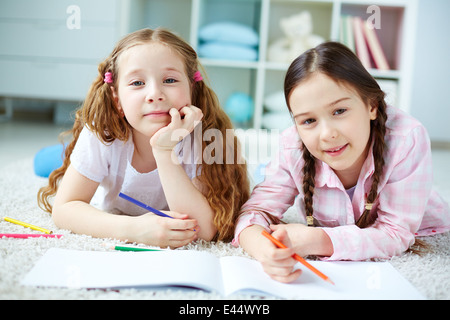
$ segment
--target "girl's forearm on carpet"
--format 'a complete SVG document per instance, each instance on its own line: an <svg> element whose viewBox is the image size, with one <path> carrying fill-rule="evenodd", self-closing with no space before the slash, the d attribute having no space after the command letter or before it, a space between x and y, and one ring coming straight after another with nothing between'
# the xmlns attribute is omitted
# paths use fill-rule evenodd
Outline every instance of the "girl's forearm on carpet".
<svg viewBox="0 0 450 320"><path fill-rule="evenodd" d="M129 217L107 213L96 208L82 201L71 201L54 207L52 216L55 223L60 229L66 229L78 234L83 234L104 238L104 237L113 238L120 240L127 240L128 238L126 232L127 228L123 228L128 224Z"/></svg>

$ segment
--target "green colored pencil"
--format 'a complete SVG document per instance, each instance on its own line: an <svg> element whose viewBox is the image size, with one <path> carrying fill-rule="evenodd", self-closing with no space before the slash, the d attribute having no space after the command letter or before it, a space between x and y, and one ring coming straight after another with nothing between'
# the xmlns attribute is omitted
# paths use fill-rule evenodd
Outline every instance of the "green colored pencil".
<svg viewBox="0 0 450 320"><path fill-rule="evenodd" d="M139 247L123 246L115 246L114 250L125 251L163 251L159 249L157 249L143 248Z"/></svg>

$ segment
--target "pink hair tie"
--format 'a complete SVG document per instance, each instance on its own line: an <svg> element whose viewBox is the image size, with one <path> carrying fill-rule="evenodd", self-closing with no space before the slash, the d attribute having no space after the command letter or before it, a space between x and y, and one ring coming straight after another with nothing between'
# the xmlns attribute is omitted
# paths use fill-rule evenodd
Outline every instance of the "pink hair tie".
<svg viewBox="0 0 450 320"><path fill-rule="evenodd" d="M194 73L194 77L193 78L195 82L198 82L203 80L203 78L200 72L201 71L197 71Z"/></svg>
<svg viewBox="0 0 450 320"><path fill-rule="evenodd" d="M104 82L109 84L112 83L113 83L112 73L110 72L106 72L104 76Z"/></svg>

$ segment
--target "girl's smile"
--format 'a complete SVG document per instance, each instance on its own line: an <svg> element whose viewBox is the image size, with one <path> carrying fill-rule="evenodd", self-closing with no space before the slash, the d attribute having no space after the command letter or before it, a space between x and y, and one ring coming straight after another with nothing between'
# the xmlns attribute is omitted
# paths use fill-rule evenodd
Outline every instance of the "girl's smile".
<svg viewBox="0 0 450 320"><path fill-rule="evenodd" d="M348 145L349 144L346 144L335 148L331 148L323 151L329 155L329 156L334 157L341 156L339 155L343 154L346 149Z"/></svg>
<svg viewBox="0 0 450 320"><path fill-rule="evenodd" d="M328 164L335 172L345 187L351 187L356 184L361 168L367 156L370 144L370 120L376 119L376 108L372 108L365 104L357 93L349 87L332 79L322 73L315 73L298 85L290 94L289 101L293 116L297 126L297 130L304 145L314 157Z"/></svg>

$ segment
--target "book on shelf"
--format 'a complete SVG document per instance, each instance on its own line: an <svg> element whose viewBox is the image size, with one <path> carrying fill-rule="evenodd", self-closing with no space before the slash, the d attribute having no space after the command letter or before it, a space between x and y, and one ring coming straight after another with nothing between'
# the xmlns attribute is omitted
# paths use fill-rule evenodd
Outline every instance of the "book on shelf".
<svg viewBox="0 0 450 320"><path fill-rule="evenodd" d="M364 21L361 26L364 32L368 47L373 59L375 63L376 68L380 70L389 70L390 68L384 52L382 48L378 37L374 28L368 21Z"/></svg>
<svg viewBox="0 0 450 320"><path fill-rule="evenodd" d="M340 25L342 29L340 31L340 41L356 53L359 58L366 69L369 69L373 67L379 70L390 70L389 64L377 34L373 26L367 21L357 16L342 16Z"/></svg>
<svg viewBox="0 0 450 320"><path fill-rule="evenodd" d="M342 16L341 19L340 42L344 44L350 49L354 52L356 52L354 36L353 27L353 17L351 16Z"/></svg>
<svg viewBox="0 0 450 320"><path fill-rule="evenodd" d="M266 274L258 261L242 256L226 256L218 257L210 252L190 250L173 250L137 252L85 251L51 248L44 255L24 278L20 284L31 286L86 288L129 288L154 289L171 287L186 290L204 290L210 292L216 292L224 296L240 292L260 296L274 296L284 298L327 299L423 299L422 295L388 262L340 262L310 261L311 264L332 279L335 285L328 283L309 270L298 263L297 266L302 269L302 275L295 281L288 284L275 281Z"/></svg>
<svg viewBox="0 0 450 320"><path fill-rule="evenodd" d="M353 28L355 40L356 50L356 52L359 58L366 69L370 69L371 68L371 64L369 52L366 42L363 30L363 22L361 18L359 17L354 17L353 20Z"/></svg>

